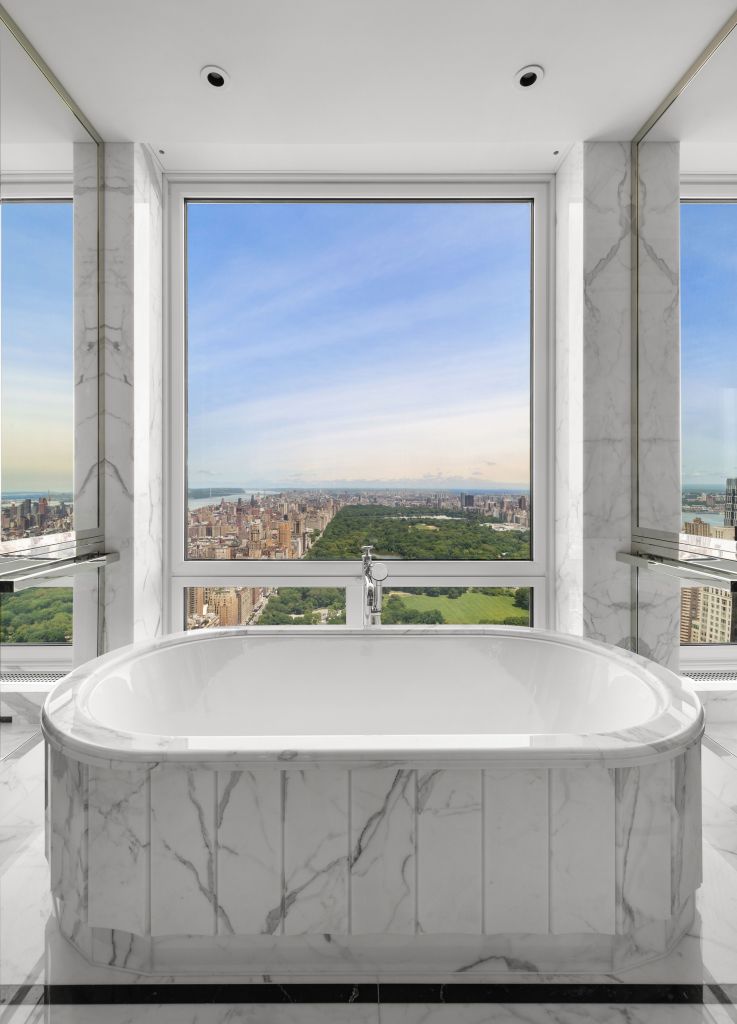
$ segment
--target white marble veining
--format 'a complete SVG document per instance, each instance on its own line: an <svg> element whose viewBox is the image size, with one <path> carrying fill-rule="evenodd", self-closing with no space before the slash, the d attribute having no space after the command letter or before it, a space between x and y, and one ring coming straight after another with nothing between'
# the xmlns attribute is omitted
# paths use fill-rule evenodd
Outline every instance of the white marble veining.
<svg viewBox="0 0 737 1024"><path fill-rule="evenodd" d="M525 1004L521 1003L467 1004L454 1003L450 1005L415 1004L405 1005L381 1005L381 1024L725 1024L732 1021L732 1017L721 1013L719 1005L709 1006L695 1005L677 1006L597 1004Z"/></svg>
<svg viewBox="0 0 737 1024"><path fill-rule="evenodd" d="M426 934L481 934L483 930L483 899L479 899L479 885L482 875L483 846L482 793L482 772L468 770L436 770L417 773L417 838L418 860L417 925L419 932Z"/></svg>
<svg viewBox="0 0 737 1024"><path fill-rule="evenodd" d="M439 972L480 977L502 972L612 971L667 952L691 924L694 890L699 886L699 746L704 713L681 678L628 652L554 634L506 629L408 633L403 629L333 632L239 629L167 638L108 655L72 673L49 695L41 716L50 754L50 863L61 931L92 961L142 973L232 972L353 975ZM470 690L447 693L447 674L462 658ZM248 722L248 735L232 736L233 721ZM492 722L495 733L478 735L478 720ZM395 697L393 726L385 719L390 697ZM259 684L270 668L268 694Z"/></svg>
<svg viewBox="0 0 737 1024"><path fill-rule="evenodd" d="M615 930L615 851L614 818L615 772L601 764L582 767L555 768L550 775L551 824L550 879L550 931L557 935L588 933L614 934ZM591 870L592 862L598 866L596 871Z"/></svg>
<svg viewBox="0 0 737 1024"><path fill-rule="evenodd" d="M677 534L681 529L680 359L679 280L680 266L680 177L679 144L675 142L643 142L638 146L638 463L638 527ZM678 581L640 571L638 585L638 652L672 668L678 668L680 613L680 589Z"/></svg>
<svg viewBox="0 0 737 1024"><path fill-rule="evenodd" d="M280 929L282 888L282 781L279 773L266 769L262 770L218 772L217 837L217 869L219 900L222 910L218 920L218 931L268 935Z"/></svg>
<svg viewBox="0 0 737 1024"><path fill-rule="evenodd" d="M351 929L366 934L413 934L415 930L417 893L416 876L415 835L417 780L415 772L399 768L375 768L351 771L351 834L350 857L351 885Z"/></svg>
<svg viewBox="0 0 737 1024"><path fill-rule="evenodd" d="M555 405L556 427L555 454L555 624L563 632L579 635L583 632L583 336L583 177L584 155L582 143L573 146L556 175L556 326Z"/></svg>
<svg viewBox="0 0 737 1024"><path fill-rule="evenodd" d="M639 177L638 184L638 368L639 408L638 412L639 476L639 524L640 528L679 532L681 519L679 285L680 241L680 173L679 142L644 142L638 146Z"/></svg>
<svg viewBox="0 0 737 1024"><path fill-rule="evenodd" d="M134 408L133 453L133 640L152 639L162 633L163 569L163 325L162 321L163 201L162 172L149 146L137 144L133 147L134 296L133 322L134 340L133 392Z"/></svg>
<svg viewBox="0 0 737 1024"><path fill-rule="evenodd" d="M190 934L213 935L216 929L215 852L215 797L216 773L162 764L151 772L151 877L150 910L152 935Z"/></svg>
<svg viewBox="0 0 737 1024"><path fill-rule="evenodd" d="M147 146L128 143L108 143L105 147L105 236L104 269L105 321L104 325L105 515L104 529L107 548L120 553L120 561L105 569L104 642L107 651L137 639L154 637L161 632L162 562L162 295L161 288L162 218L161 174Z"/></svg>
<svg viewBox="0 0 737 1024"><path fill-rule="evenodd" d="M494 869L485 873L485 926L487 931L545 933L549 927L549 784L549 770L498 769L484 772L484 791L485 857Z"/></svg>
<svg viewBox="0 0 737 1024"><path fill-rule="evenodd" d="M584 635L627 648L632 648L630 569L616 561L616 552L631 546L631 369L630 349L631 231L630 160L628 143L600 142L584 144L583 195L583 419L583 537Z"/></svg>
<svg viewBox="0 0 737 1024"><path fill-rule="evenodd" d="M284 935L302 935L306 933L346 933L348 929L348 850L349 820L348 813L349 785L348 773L338 769L325 769L314 771L285 771L282 776L284 789L284 890L282 900L282 922Z"/></svg>
<svg viewBox="0 0 737 1024"><path fill-rule="evenodd" d="M90 925L142 934L148 929L148 910L145 897L148 872L148 849L150 841L149 798L149 774L143 770L119 771L89 766L89 903L88 920Z"/></svg>

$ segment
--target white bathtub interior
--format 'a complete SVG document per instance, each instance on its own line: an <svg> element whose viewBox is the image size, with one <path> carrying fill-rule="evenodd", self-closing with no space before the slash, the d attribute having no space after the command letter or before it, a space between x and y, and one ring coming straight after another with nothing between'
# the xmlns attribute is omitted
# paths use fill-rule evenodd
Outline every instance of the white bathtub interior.
<svg viewBox="0 0 737 1024"><path fill-rule="evenodd" d="M521 635L384 635L377 636L229 635L225 631L202 642L173 644L119 663L87 682L80 694L80 706L100 726L138 734L197 736L239 735L296 737L385 736L465 736L613 732L641 725L663 711L667 699L661 683L643 666L563 639L549 640L526 631Z"/></svg>

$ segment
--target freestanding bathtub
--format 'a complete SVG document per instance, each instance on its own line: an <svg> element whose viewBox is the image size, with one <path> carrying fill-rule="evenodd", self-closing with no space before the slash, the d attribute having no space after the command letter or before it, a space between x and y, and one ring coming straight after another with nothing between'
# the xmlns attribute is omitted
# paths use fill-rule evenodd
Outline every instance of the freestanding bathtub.
<svg viewBox="0 0 737 1024"><path fill-rule="evenodd" d="M48 750L48 850L56 911L62 932L90 961L151 973L391 975L614 971L669 952L690 925L700 878L700 743L704 715L695 694L672 672L618 649L538 630L505 629L425 630L256 627L179 635L117 651L70 673L50 694L41 717Z"/></svg>

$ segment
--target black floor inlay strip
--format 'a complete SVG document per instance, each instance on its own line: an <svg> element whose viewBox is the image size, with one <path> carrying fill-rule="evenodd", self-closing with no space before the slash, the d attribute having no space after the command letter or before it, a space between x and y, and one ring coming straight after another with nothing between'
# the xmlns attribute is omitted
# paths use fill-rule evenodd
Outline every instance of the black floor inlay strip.
<svg viewBox="0 0 737 1024"><path fill-rule="evenodd" d="M715 994L709 986L698 984L626 984L448 983L388 983L328 984L316 982L304 984L243 984L235 983L177 984L59 984L20 986L0 985L0 1005L39 1004L53 1005L190 1004L272 1004L357 1003L518 1003L541 1004L589 1003L687 1005L719 1002L724 989L734 986L717 986L723 991Z"/></svg>

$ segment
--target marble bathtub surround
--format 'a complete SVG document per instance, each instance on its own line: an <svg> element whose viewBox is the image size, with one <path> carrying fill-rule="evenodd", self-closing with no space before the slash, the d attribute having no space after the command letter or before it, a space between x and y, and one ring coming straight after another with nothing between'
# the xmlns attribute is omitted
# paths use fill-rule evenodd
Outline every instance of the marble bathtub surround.
<svg viewBox="0 0 737 1024"><path fill-rule="evenodd" d="M335 976L431 974L482 977L496 973L615 972L666 954L691 925L699 880L701 706L677 676L624 652L560 636L504 630L406 638L401 629L337 636L241 630L139 646L72 673L49 698L42 719L49 750L49 851L53 892L60 929L89 961L143 973L239 973L325 974ZM574 671L579 656L593 711L580 721L581 735L515 732L516 722L527 715L525 671L544 662L560 675L558 696L568 693L561 670ZM512 671L520 692L503 679L508 706L481 707L469 701L474 719L490 715L500 732L478 736L460 718L466 698L432 716L433 664L443 678L464 652L492 695L495 675ZM396 660L400 652L410 658L428 703L397 705L398 736L352 735L350 713L371 726L371 709L354 703L383 684L412 693L411 665ZM275 681L285 677L284 652L307 680L314 665L331 664L341 682L329 695L307 688L327 736L310 734L310 707L297 707L304 734L290 734L290 702ZM249 701L240 667L258 665L273 665L273 710ZM232 719L246 715L254 736L218 736L218 700ZM182 727L181 737L156 737L157 712ZM190 712L214 726L206 736L190 736ZM619 719L619 733L596 732L596 714ZM167 707L167 673L176 680L180 709ZM280 717L284 737L256 734ZM553 689L541 684L537 713L551 715L541 696ZM236 681L246 702L240 708L228 680ZM351 689L350 667L366 676ZM615 690L625 709L607 702ZM411 720L428 733L410 733Z"/></svg>

